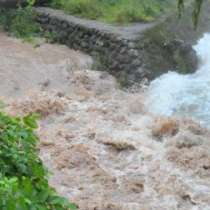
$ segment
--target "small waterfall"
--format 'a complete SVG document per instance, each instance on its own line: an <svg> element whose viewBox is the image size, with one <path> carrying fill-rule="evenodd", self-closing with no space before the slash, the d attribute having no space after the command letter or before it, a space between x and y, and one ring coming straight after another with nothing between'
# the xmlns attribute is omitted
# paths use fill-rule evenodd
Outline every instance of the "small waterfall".
<svg viewBox="0 0 210 210"><path fill-rule="evenodd" d="M182 75L171 71L152 81L148 89L148 98L146 102L147 107L149 107L149 111L158 114L169 116L177 115L186 117L190 117L206 125L210 124L210 34L205 34L202 39L199 40L197 44L194 48L196 51L200 59L200 64L198 70L194 74Z"/></svg>

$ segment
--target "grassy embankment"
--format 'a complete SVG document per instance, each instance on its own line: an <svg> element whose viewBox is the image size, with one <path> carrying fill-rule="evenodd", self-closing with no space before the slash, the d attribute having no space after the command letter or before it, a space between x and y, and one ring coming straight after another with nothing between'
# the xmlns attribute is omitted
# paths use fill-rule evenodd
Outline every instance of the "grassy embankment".
<svg viewBox="0 0 210 210"><path fill-rule="evenodd" d="M71 14L86 18L92 19L99 20L110 23L119 23L124 24L124 23L152 21L159 16L169 10L174 3L172 0L67 0L50 0L49 6L56 8L61 9ZM25 8L11 9L0 9L0 27L9 32L10 34L28 41L33 41L34 37L44 36L48 39L53 40L53 35L43 31L38 23L34 22L34 14L30 6Z"/></svg>
<svg viewBox="0 0 210 210"><path fill-rule="evenodd" d="M119 23L144 22L153 21L154 19L168 11L176 2L172 0L67 0L51 0L51 6L55 8L61 9L73 15L76 15L81 17L90 19L99 20L110 23Z"/></svg>

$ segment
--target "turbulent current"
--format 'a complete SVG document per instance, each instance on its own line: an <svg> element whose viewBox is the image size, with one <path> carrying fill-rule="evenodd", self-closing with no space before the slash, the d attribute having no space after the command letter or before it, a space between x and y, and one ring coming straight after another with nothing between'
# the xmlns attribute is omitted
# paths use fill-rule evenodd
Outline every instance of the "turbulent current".
<svg viewBox="0 0 210 210"><path fill-rule="evenodd" d="M209 75L210 63L208 59L210 55L210 35L205 35L195 48L201 59L200 69L194 74L185 76L170 72L154 81L149 88L149 95L146 90L132 91L124 91L120 89L115 79L106 72L91 70L92 59L87 55L71 50L64 46L41 43L39 47L34 48L31 44L25 43L0 33L0 99L6 103L5 111L17 115L26 115L32 113L39 113L41 117L37 134L40 139L38 147L39 155L45 165L51 173L49 183L60 194L78 205L78 210L210 210L210 132L192 120L170 115L187 115L201 120L207 124L210 117L210 113L208 109L210 101L210 80ZM150 112L146 111L149 103Z"/></svg>
<svg viewBox="0 0 210 210"><path fill-rule="evenodd" d="M194 74L182 75L175 72L170 71L158 78L152 82L149 88L149 97L147 101L149 107L152 112L169 116L175 115L179 115L193 118L206 125L209 125L210 121L210 34L205 34L198 42L194 47L200 59L200 64L198 70Z"/></svg>

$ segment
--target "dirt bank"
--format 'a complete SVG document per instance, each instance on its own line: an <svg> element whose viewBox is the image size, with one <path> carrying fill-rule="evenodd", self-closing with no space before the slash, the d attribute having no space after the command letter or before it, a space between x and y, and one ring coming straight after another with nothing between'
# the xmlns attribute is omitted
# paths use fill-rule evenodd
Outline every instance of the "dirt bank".
<svg viewBox="0 0 210 210"><path fill-rule="evenodd" d="M46 165L52 173L50 180L51 185L55 187L59 193L67 197L78 204L81 210L177 210L210 210L210 133L192 121L181 119L169 119L149 114L143 104L145 96L143 89L136 93L124 92L119 89L114 78L107 73L90 70L91 59L87 56L70 50L62 46L44 44L40 47L35 49L29 44L25 44L1 34L0 39L1 76L0 93L3 99L8 105L7 110L14 114L24 114L38 111L42 116L38 133L41 139L39 147L40 156Z"/></svg>

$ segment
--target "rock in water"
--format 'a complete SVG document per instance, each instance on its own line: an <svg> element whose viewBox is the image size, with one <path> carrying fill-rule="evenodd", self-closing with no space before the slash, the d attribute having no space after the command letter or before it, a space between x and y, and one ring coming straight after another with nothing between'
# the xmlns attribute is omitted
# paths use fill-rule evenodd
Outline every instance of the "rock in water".
<svg viewBox="0 0 210 210"><path fill-rule="evenodd" d="M180 73L193 73L196 68L197 70L198 64L198 59L196 53L196 52L191 45L182 40L178 39L175 39L165 44L165 47L167 51L171 56L173 61L174 61L174 65L172 65L173 69L180 69Z"/></svg>

